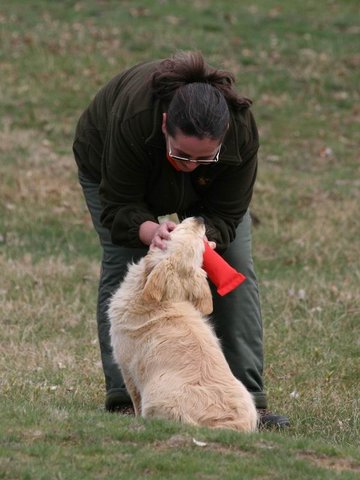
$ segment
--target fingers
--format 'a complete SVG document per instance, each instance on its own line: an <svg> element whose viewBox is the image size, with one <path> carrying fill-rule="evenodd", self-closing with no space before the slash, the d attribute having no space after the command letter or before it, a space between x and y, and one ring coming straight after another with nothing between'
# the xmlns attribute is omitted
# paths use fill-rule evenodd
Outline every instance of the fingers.
<svg viewBox="0 0 360 480"><path fill-rule="evenodd" d="M167 249L167 241L171 238L170 234L177 226L177 224L171 221L166 221L161 223L155 231L149 248L159 248L163 250ZM205 241L207 241L211 249L215 250L216 246L216 242L210 241L205 237Z"/></svg>
<svg viewBox="0 0 360 480"><path fill-rule="evenodd" d="M170 238L170 233L176 228L176 224L174 222L170 221L165 221L165 222L159 225L159 226L154 233L153 239L152 239L151 243L150 248L152 248L156 247L162 249L166 249L166 243Z"/></svg>
<svg viewBox="0 0 360 480"><path fill-rule="evenodd" d="M160 225L160 227L164 227L165 232L169 233L168 234L176 228L177 224L171 221L166 221ZM167 237L170 238L170 236Z"/></svg>
<svg viewBox="0 0 360 480"><path fill-rule="evenodd" d="M216 242L212 241L209 241L207 237L205 235L205 240L208 244L211 249L214 250L216 249Z"/></svg>
<svg viewBox="0 0 360 480"><path fill-rule="evenodd" d="M215 250L216 248L216 242L210 241L208 241L208 244L212 250Z"/></svg>

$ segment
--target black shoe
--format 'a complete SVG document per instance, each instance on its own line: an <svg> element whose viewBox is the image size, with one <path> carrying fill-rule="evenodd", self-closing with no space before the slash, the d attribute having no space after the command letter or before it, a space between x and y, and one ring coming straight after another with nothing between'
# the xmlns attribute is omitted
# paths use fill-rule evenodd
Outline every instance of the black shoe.
<svg viewBox="0 0 360 480"><path fill-rule="evenodd" d="M264 409L257 409L259 416L259 428L286 428L290 427L289 418L285 416L276 414L268 410Z"/></svg>
<svg viewBox="0 0 360 480"><path fill-rule="evenodd" d="M134 411L132 403L130 397L126 391L114 391L110 393L107 393L105 403L105 410L109 412L116 412L127 415L134 415Z"/></svg>
<svg viewBox="0 0 360 480"><path fill-rule="evenodd" d="M122 415L130 416L134 416L135 414L135 412L132 404L130 405L119 405L115 407L111 410L108 410L109 412L114 413L118 413Z"/></svg>

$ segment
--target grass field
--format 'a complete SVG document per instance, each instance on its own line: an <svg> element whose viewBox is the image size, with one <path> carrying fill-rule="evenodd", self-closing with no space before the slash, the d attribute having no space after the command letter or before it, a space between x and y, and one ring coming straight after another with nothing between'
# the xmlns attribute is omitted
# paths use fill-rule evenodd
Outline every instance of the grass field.
<svg viewBox="0 0 360 480"><path fill-rule="evenodd" d="M360 469L360 263L360 157L360 58L359 51L360 17L358 0L262 0L247 2L201 0L81 1L2 1L0 8L0 319L0 479L219 479L359 479ZM266 366L265 377L271 409L290 416L292 427L287 431L242 435L182 427L164 422L151 422L105 413L102 372L99 361L95 316L99 250L76 178L76 171L71 151L73 132L78 116L101 85L125 67L142 60L170 55L176 49L200 49L212 64L234 71L239 91L252 98L261 137L260 170L252 206L254 218L254 255L260 284L265 332Z"/></svg>

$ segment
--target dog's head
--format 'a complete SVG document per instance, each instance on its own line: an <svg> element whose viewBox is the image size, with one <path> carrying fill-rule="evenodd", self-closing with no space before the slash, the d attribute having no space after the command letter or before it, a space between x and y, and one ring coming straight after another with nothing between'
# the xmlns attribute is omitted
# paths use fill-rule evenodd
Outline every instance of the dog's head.
<svg viewBox="0 0 360 480"><path fill-rule="evenodd" d="M166 251L157 248L151 249L144 259L145 263L146 281L142 296L145 302L153 301L157 302L170 301L189 301L204 314L212 313L212 298L205 272L202 268L204 247L205 229L203 219L195 217L188 217L171 232Z"/></svg>

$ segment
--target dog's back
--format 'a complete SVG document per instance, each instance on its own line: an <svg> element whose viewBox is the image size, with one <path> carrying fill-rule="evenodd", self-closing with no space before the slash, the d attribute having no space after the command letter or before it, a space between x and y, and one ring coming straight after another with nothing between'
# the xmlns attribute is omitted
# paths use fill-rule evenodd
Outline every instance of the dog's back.
<svg viewBox="0 0 360 480"><path fill-rule="evenodd" d="M174 304L174 315L168 317L155 325L149 337L143 353L148 362L143 366L144 378L138 380L144 387L142 391L142 414L146 417L161 417L196 425L218 428L229 428L241 431L255 431L257 424L257 414L253 399L242 383L233 376L222 352L218 340L207 320L200 315L190 304Z"/></svg>

